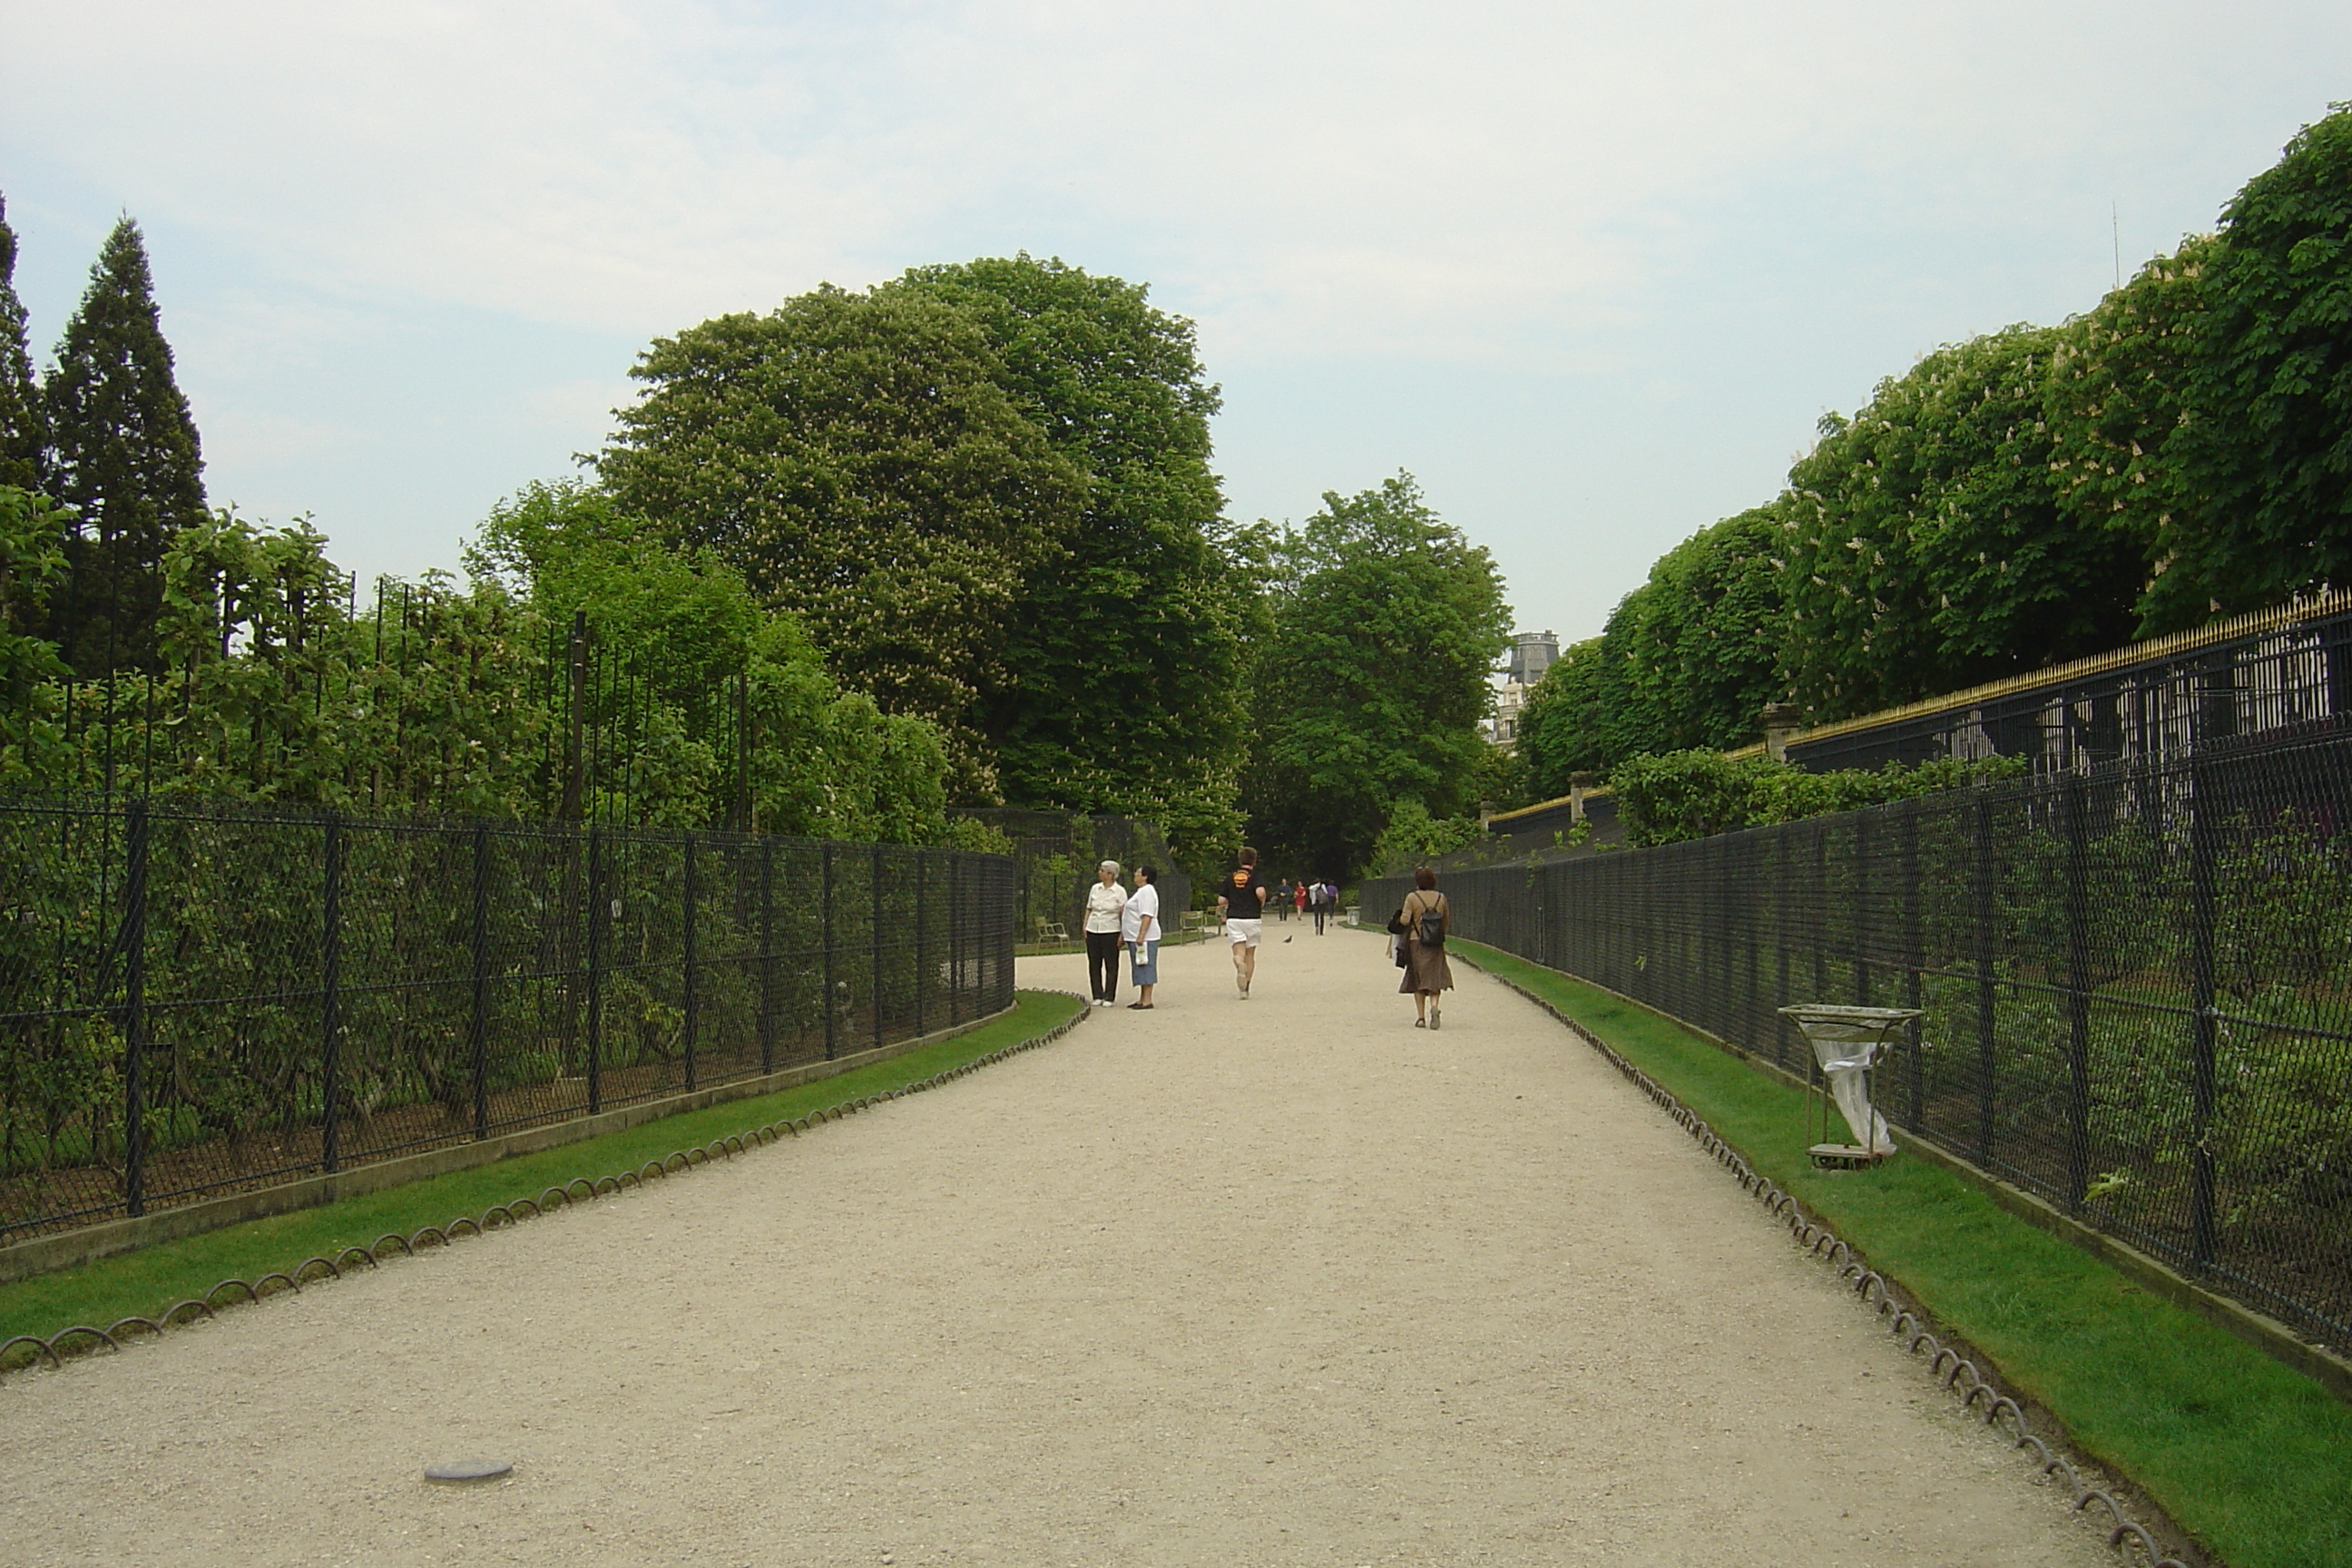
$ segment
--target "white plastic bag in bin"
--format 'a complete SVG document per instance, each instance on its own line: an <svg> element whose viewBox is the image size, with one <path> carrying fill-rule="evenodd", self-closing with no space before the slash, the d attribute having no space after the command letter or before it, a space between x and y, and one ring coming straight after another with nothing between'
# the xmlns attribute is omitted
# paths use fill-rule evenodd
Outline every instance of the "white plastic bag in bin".
<svg viewBox="0 0 2352 1568"><path fill-rule="evenodd" d="M1896 1031L1910 1021L1924 1016L1921 1010L1816 1004L1785 1006L1778 1010L1799 1024L1812 1048L1832 1098L1853 1133L1857 1145L1883 1157L1896 1152L1885 1121L1868 1100L1864 1075L1891 1047Z"/></svg>

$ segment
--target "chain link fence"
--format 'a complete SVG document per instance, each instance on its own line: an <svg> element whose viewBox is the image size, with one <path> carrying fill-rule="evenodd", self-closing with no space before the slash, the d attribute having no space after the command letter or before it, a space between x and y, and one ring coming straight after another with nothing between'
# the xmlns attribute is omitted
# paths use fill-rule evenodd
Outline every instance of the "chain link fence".
<svg viewBox="0 0 2352 1568"><path fill-rule="evenodd" d="M2191 755L2150 764L2113 764L1660 847L1446 874L1458 933L1620 992L1795 1071L1811 1072L1811 1055L1776 1007L1806 1000L1922 1007L1928 1015L1878 1078L1880 1108L1904 1128L2326 1343L2352 1344L2352 721L2331 720L2298 730L2208 741ZM1411 882L1389 878L1364 887L1365 920L1385 920Z"/></svg>
<svg viewBox="0 0 2352 1568"><path fill-rule="evenodd" d="M860 1052L985 1016L1012 1004L1014 868L1005 858L940 849L631 827L369 817L161 797L0 799L0 1245L234 1190L341 1169Z"/></svg>

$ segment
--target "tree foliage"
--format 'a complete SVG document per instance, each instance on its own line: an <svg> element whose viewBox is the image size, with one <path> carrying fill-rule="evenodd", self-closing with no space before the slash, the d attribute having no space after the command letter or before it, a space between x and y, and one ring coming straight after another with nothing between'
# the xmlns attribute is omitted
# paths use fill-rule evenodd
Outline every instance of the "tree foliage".
<svg viewBox="0 0 2352 1568"><path fill-rule="evenodd" d="M1270 542L1268 598L1271 628L1252 673L1253 725L1243 744L1250 761L1243 787L1254 830L1277 853L1301 857L1309 866L1361 868L1399 803L1411 798L1431 818L1460 817L1475 808L1482 774L1482 723L1492 701L1486 672L1508 644L1508 613L1492 558L1432 511L1411 476L1402 474L1354 497L1326 492L1323 510Z"/></svg>
<svg viewBox="0 0 2352 1568"><path fill-rule="evenodd" d="M1199 363L1192 323L1153 308L1144 287L1024 255L910 270L904 282L971 312L1000 358L1002 384L1086 484L1077 522L1029 569L1007 626L1007 675L985 718L1003 793L1009 805L1136 814L1159 820L1179 847L1236 837L1231 743L1239 728L1242 634L1250 586L1221 544L1223 500L1210 461L1209 421L1220 404Z"/></svg>
<svg viewBox="0 0 2352 1568"><path fill-rule="evenodd" d="M15 485L0 484L0 786L23 786L55 769L63 748L55 684L66 671L54 646L40 636L49 596L64 568L62 543L68 521L44 496Z"/></svg>
<svg viewBox="0 0 2352 1568"><path fill-rule="evenodd" d="M1611 711L1604 678L1603 637L1594 637L1563 647L1527 698L1519 717L1516 742L1528 767L1529 794L1539 799L1555 799L1566 794L1574 773L1605 771L1615 758L1610 747Z"/></svg>
<svg viewBox="0 0 2352 1568"><path fill-rule="evenodd" d="M269 529L221 510L174 533L163 556L154 669L68 684L53 644L26 630L62 576L62 515L40 496L0 486L0 784L55 790L146 790L434 814L552 817L673 826L729 826L837 838L935 844L953 837L945 812L949 757L938 727L839 689L799 622L761 606L737 572L709 553L678 555L593 489L536 485L496 510L467 554L475 580L381 581L366 604L308 522ZM576 703L569 672L575 624L600 673Z"/></svg>
<svg viewBox="0 0 2352 1568"><path fill-rule="evenodd" d="M2352 584L2352 105L2341 105L2294 138L2277 164L2250 181L2224 210L2220 235L2206 252L2196 285L2202 310L2183 379L2187 419L2166 454L2178 463L2189 498L2162 542L2177 585L2160 605L2159 623L2191 624L2207 613L2243 611L2324 584Z"/></svg>
<svg viewBox="0 0 2352 1568"><path fill-rule="evenodd" d="M17 248L16 236L6 221L5 199L0 199L0 484L35 491L43 488L47 446L47 423L29 350L26 316L13 282Z"/></svg>
<svg viewBox="0 0 2352 1568"><path fill-rule="evenodd" d="M1253 610L1247 566L1224 530L1207 426L1219 397L1199 365L1192 324L1151 307L1145 288L1024 255L919 268L862 293L823 288L763 316L723 317L654 344L635 371L649 387L598 463L614 501L688 551L709 547L740 572L763 603L801 615L840 678L893 711L929 717L949 731L961 801L1150 815L1186 848L1238 839L1233 741L1239 729L1242 631Z"/></svg>
<svg viewBox="0 0 2352 1568"><path fill-rule="evenodd" d="M1841 718L2096 651L2127 639L2146 574L2147 542L2113 525L2108 516L2062 506L2045 409L2052 363L2063 338L2059 330L2020 327L1937 350L1902 378L1888 380L1851 420L1824 419L1821 443L1792 468L1783 526L1788 615L1783 668L1818 720Z"/></svg>
<svg viewBox="0 0 2352 1568"><path fill-rule="evenodd" d="M58 345L56 366L42 388L50 449L48 492L72 508L79 521L67 544L68 582L52 606L54 637L70 666L85 677L113 668L154 668L164 553L177 530L200 524L205 516L199 441L187 402L176 384L172 352L163 334L144 241L136 224L126 216L114 226L92 268L89 286Z"/></svg>
<svg viewBox="0 0 2352 1568"><path fill-rule="evenodd" d="M2190 494L2174 444L2184 422L2187 366L2205 321L2200 279L2215 243L2210 236L2191 236L2171 255L2156 258L2091 311L2064 324L2054 350L2043 405L2051 438L2050 462L2058 506L2085 526L2102 526L2142 552L2147 563L2136 610L2140 636L2200 622L2210 606L2183 598L2195 593L2190 573L2170 574L2168 537L2189 520Z"/></svg>
<svg viewBox="0 0 2352 1568"><path fill-rule="evenodd" d="M1714 615L1722 647L1768 649L1712 696L1689 685L1688 671L1708 668L1685 612L1667 608L1696 539L1664 559L1612 616L1601 637L1562 658L1530 700L1520 731L1537 794L1563 789L1567 773L1751 733L1750 699L1786 699L1819 723L2056 663L2352 579L2352 106L2337 106L2232 199L2217 235L2191 236L2083 314L2055 327L2021 326L1936 349L1849 417L1829 415L1772 509L1778 533L1743 595L1725 595Z"/></svg>
<svg viewBox="0 0 2352 1568"><path fill-rule="evenodd" d="M901 283L854 293L825 286L765 315L725 315L655 342L631 373L647 386L598 459L599 473L623 511L650 520L683 550L709 549L735 567L766 604L803 617L837 675L891 711L928 718L946 730L964 795L985 797L996 787L985 725L1008 687L1009 623L1029 573L1061 549L1080 511L1086 481L1005 389L1003 361L972 313L929 290Z"/></svg>
<svg viewBox="0 0 2352 1568"><path fill-rule="evenodd" d="M946 743L938 727L915 716L885 714L866 693L840 690L798 619L764 609L740 573L711 551L666 551L654 529L588 486L533 485L493 511L468 559L478 577L499 585L547 626L562 627L583 616L607 658L637 671L653 707L645 724L660 755L636 770L638 800L621 804L620 816L696 826L728 820L729 777L741 766L750 828L816 837L930 844L946 836Z"/></svg>
<svg viewBox="0 0 2352 1568"><path fill-rule="evenodd" d="M1536 798L1565 795L1571 773L1605 770L1627 756L1694 747L1735 748L1758 737L1761 707L1782 692L1776 637L1783 619L1782 580L1774 552L1780 546L1780 506L1751 509L1699 531L1654 563L1647 580L1616 605L1601 637L1565 649L1533 691L1521 715L1518 740Z"/></svg>

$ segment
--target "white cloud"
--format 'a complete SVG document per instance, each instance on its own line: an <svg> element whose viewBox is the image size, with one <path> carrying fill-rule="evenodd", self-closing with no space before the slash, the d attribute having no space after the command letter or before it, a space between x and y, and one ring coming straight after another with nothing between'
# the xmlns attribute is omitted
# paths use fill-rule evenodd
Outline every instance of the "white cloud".
<svg viewBox="0 0 2352 1568"><path fill-rule="evenodd" d="M763 309L823 279L859 285L919 263L1024 248L1151 282L1160 303L1199 319L1208 361L1238 410L1219 429L1242 515L1301 511L1323 485L1367 483L1402 463L1444 474L1528 581L1567 580L1603 605L1658 545L1766 492L1813 418L1941 338L2088 305L2107 273L2107 202L2122 202L2126 262L2196 226L2340 87L2352 62L2352 15L2338 3L2027 5L2021 0L1668 0L1649 5L1298 0L755 5L740 0L507 0L354 7L284 0L0 0L0 146L35 153L50 204L69 185L86 216L124 206L209 266L163 255L166 313L219 476L378 523L392 566L601 434L632 344L724 310ZM1521 592L1522 605L1566 630L1583 615ZM1612 529L1606 571L1570 557Z"/></svg>
<svg viewBox="0 0 2352 1568"><path fill-rule="evenodd" d="M1756 180L1832 165L1884 177L1890 208L1965 204L1986 179L2017 180L2038 147L2076 147L2105 121L2146 132L2148 107L2211 66L2198 44L2223 33L2238 53L2278 30L2244 13L2151 26L2145 7L1669 5L1310 5L756 6L663 0L347 7L226 0L205 5L86 3L20 10L11 29L10 134L37 134L140 211L170 216L314 282L644 334L721 309L764 304L821 279L867 281L966 236L984 244L1029 220L1068 232L1131 226L1169 279L1236 317L1236 341L1283 354L1385 342L1484 355L1505 323L1570 326L1623 308L1684 247L1677 215Z"/></svg>

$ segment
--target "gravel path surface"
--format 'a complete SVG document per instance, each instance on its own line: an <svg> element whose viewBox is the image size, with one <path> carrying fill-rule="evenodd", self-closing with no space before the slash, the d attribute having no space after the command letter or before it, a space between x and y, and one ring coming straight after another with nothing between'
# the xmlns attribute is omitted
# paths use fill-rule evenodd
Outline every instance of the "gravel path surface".
<svg viewBox="0 0 2352 1568"><path fill-rule="evenodd" d="M0 1381L0 1563L1086 1564L2109 1564L2096 1535L1927 1382L1680 1131L1537 1009L1463 966L1440 1033L1417 1032L1372 936L1275 926L1253 1000L1237 1002L1221 947L1170 949L1157 1011L1104 1010L1063 1043L739 1162L245 1311L120 1356ZM427 1485L425 1464L476 1455L513 1460L510 1479L463 1489ZM1084 991L1084 958L1023 961L1023 983Z"/></svg>

